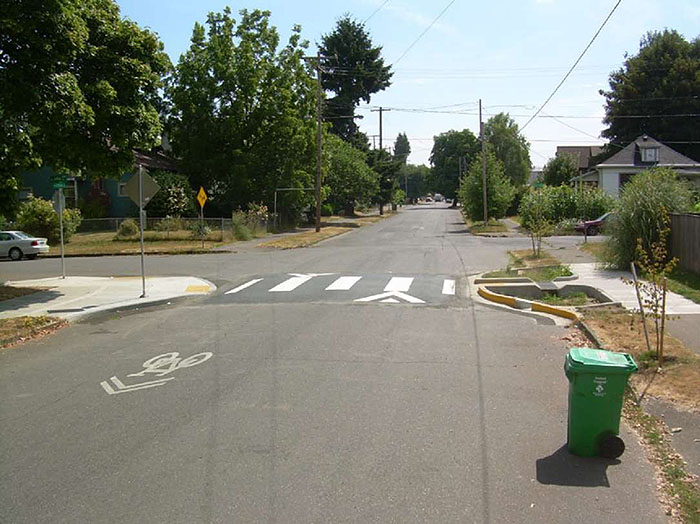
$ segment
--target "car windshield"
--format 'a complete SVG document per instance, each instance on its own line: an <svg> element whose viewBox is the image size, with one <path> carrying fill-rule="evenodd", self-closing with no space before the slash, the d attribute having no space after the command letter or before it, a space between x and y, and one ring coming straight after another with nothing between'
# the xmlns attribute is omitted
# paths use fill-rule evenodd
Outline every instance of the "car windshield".
<svg viewBox="0 0 700 524"><path fill-rule="evenodd" d="M603 221L607 218L610 213L611 212L607 212L596 219L596 221Z"/></svg>

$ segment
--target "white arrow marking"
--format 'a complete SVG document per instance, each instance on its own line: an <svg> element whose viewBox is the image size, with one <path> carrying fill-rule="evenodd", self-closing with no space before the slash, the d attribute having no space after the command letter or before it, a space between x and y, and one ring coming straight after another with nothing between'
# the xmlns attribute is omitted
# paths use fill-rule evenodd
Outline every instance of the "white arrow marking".
<svg viewBox="0 0 700 524"><path fill-rule="evenodd" d="M228 291L224 293L226 294L234 294L239 292L263 280L263 278L258 278L260 279L254 279L246 283Z"/></svg>
<svg viewBox="0 0 700 524"><path fill-rule="evenodd" d="M401 292L387 292L371 296L358 299L355 299L355 301L360 302L369 302L391 298L399 298L407 302L417 304L422 303L426 303L422 300L411 296Z"/></svg>
<svg viewBox="0 0 700 524"><path fill-rule="evenodd" d="M341 276L332 283L325 289L328 291L346 291L351 289L362 277L358 276Z"/></svg>
<svg viewBox="0 0 700 524"><path fill-rule="evenodd" d="M446 279L443 283L442 294L447 295L455 295L455 280L450 280Z"/></svg>
<svg viewBox="0 0 700 524"><path fill-rule="evenodd" d="M269 292L288 292L293 290L317 276L324 276L331 275L334 273L307 274L301 274L291 273L292 277L281 283L269 290Z"/></svg>
<svg viewBox="0 0 700 524"><path fill-rule="evenodd" d="M100 383L103 388L108 394L113 395L121 393L161 386L175 377L171 377L154 381L130 385L128 386L123 383L115 376L114 376L109 379L113 382L117 389L113 389L109 382L105 381Z"/></svg>
<svg viewBox="0 0 700 524"><path fill-rule="evenodd" d="M384 289L384 291L389 292L406 292L409 290L414 278L410 277L392 277L391 279Z"/></svg>
<svg viewBox="0 0 700 524"><path fill-rule="evenodd" d="M399 303L399 301L394 298L387 298L387 299L380 301L383 303Z"/></svg>

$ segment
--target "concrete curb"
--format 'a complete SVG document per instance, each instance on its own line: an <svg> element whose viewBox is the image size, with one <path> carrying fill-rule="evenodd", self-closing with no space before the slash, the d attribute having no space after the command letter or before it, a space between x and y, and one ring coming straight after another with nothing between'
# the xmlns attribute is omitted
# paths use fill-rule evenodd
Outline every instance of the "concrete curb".
<svg viewBox="0 0 700 524"><path fill-rule="evenodd" d="M578 321L581 317L574 311L549 305L534 301L503 295L487 289L479 285L477 289L477 294L487 300L512 307L519 310L528 309L528 304L530 310L534 312L539 312L548 314L574 321Z"/></svg>

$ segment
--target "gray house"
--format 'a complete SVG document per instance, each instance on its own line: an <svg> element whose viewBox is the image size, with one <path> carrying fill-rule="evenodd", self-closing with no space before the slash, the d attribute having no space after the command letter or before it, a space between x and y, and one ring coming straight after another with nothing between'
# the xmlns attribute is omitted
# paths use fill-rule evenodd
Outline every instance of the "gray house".
<svg viewBox="0 0 700 524"><path fill-rule="evenodd" d="M700 188L700 164L647 135L642 135L620 151L584 174L577 177L577 181L581 181L599 187L608 193L616 197L620 195L620 190L629 180L632 176L646 169L654 167L665 167L672 168L680 177L688 179Z"/></svg>

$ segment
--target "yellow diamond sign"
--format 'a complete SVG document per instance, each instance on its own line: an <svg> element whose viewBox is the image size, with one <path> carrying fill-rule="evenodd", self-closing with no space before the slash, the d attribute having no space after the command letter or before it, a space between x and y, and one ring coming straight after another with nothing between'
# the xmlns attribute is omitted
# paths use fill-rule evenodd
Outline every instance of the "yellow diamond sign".
<svg viewBox="0 0 700 524"><path fill-rule="evenodd" d="M201 208L203 208L208 198L206 193L203 187L200 186L200 188L197 196L197 200L199 203Z"/></svg>

